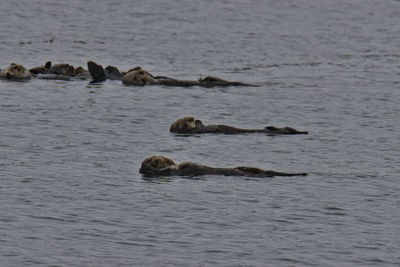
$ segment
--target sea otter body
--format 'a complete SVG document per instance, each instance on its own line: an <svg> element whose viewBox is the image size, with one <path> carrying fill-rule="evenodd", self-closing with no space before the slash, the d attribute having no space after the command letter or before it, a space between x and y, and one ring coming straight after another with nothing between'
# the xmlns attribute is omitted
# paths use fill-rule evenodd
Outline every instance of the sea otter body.
<svg viewBox="0 0 400 267"><path fill-rule="evenodd" d="M2 79L18 81L28 80L28 79L32 78L32 74L23 66L19 64L13 63L10 64L10 65L0 71L0 78Z"/></svg>
<svg viewBox="0 0 400 267"><path fill-rule="evenodd" d="M101 82L107 79L118 79L122 80L123 84L128 85L140 86L149 85L179 86L179 87L202 86L200 87L227 86L257 86L240 82L232 82L228 81L218 78L209 76L203 79L195 80L181 80L163 76L154 76L140 67L136 67L126 72L121 72L115 67L109 66L105 69L100 65L92 61L87 61L88 69L93 79L93 82Z"/></svg>
<svg viewBox="0 0 400 267"><path fill-rule="evenodd" d="M238 176L257 177L289 176L303 175L307 175L307 173L286 173L269 170L265 170L253 167L248 167L244 166L232 168L216 168L189 162L184 162L177 165L173 160L161 155L154 155L145 159L142 163L139 172L147 177L172 176L189 176L212 175Z"/></svg>
<svg viewBox="0 0 400 267"><path fill-rule="evenodd" d="M308 131L297 131L296 129L289 127L280 128L273 126L268 126L263 129L243 129L230 126L217 124L215 125L204 125L201 120L197 119L193 117L183 117L173 122L170 128L170 132L186 134L191 134L214 133L230 134L251 133L264 133L273 135L274 134L308 134Z"/></svg>

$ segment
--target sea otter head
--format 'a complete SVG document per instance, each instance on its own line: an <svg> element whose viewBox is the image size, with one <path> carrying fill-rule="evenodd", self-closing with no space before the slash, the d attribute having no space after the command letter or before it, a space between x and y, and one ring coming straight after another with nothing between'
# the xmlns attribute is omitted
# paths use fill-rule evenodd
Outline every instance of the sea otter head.
<svg viewBox="0 0 400 267"><path fill-rule="evenodd" d="M79 66L75 68L74 71L74 75L78 75L86 72L88 71L86 70L81 66Z"/></svg>
<svg viewBox="0 0 400 267"><path fill-rule="evenodd" d="M164 156L160 155L154 155L145 159L142 163L139 172L146 176L156 176L160 171L161 170L167 167L176 165L174 161Z"/></svg>
<svg viewBox="0 0 400 267"><path fill-rule="evenodd" d="M170 132L187 133L191 133L195 131L197 129L204 127L204 125L201 120L195 119L194 117L188 116L189 117L184 117L180 118L173 123L172 124L170 128Z"/></svg>
<svg viewBox="0 0 400 267"><path fill-rule="evenodd" d="M127 85L143 86L150 83L154 80L148 72L142 69L137 69L139 70L134 70L127 73L122 79L123 83Z"/></svg>
<svg viewBox="0 0 400 267"><path fill-rule="evenodd" d="M11 63L11 65L1 71L2 76L7 79L14 80L28 79L31 78L31 75L27 69L23 66L19 64L13 63Z"/></svg>

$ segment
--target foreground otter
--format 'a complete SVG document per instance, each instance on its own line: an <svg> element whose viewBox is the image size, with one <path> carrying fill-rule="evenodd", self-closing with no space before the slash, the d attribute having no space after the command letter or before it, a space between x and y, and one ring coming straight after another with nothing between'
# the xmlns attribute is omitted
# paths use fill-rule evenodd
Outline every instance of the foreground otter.
<svg viewBox="0 0 400 267"><path fill-rule="evenodd" d="M93 79L93 82L101 82L107 79L118 79L122 80L123 84L128 85L142 86L147 85L154 85L177 86L183 87L198 86L206 87L221 86L225 87L228 86L257 86L253 85L235 81L233 82L227 81L222 79L210 76L203 79L196 80L181 80L163 76L154 76L148 72L142 69L138 66L126 72L120 72L117 68L113 66L109 66L105 69L100 65L92 61L87 61L88 69Z"/></svg>
<svg viewBox="0 0 400 267"><path fill-rule="evenodd" d="M308 131L297 131L296 129L289 127L280 128L273 126L268 126L263 129L243 129L230 126L217 124L215 125L203 125L202 121L189 116L180 118L173 123L170 128L170 132L189 134L215 133L231 134L250 133L256 133L279 134L291 134L289 135L298 134L308 134Z"/></svg>
<svg viewBox="0 0 400 267"><path fill-rule="evenodd" d="M161 155L154 155L145 159L142 163L139 172L147 177L168 176L189 176L212 175L238 176L257 177L262 177L285 176L307 175L307 173L286 173L260 169L259 168L242 166L233 168L216 168L189 162L184 162L177 165L173 160Z"/></svg>
<svg viewBox="0 0 400 267"><path fill-rule="evenodd" d="M32 74L23 66L19 64L13 63L10 64L10 65L0 71L0 78L2 79L18 81L21 81L30 79L32 76Z"/></svg>

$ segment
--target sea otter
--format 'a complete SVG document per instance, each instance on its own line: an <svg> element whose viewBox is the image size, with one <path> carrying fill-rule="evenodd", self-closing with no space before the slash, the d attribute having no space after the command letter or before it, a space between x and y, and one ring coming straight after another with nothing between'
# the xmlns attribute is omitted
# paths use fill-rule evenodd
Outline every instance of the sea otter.
<svg viewBox="0 0 400 267"><path fill-rule="evenodd" d="M57 64L53 65L49 68L48 73L52 74L70 76L74 76L74 68L72 65L65 63L60 63L62 64Z"/></svg>
<svg viewBox="0 0 400 267"><path fill-rule="evenodd" d="M131 71L126 74L122 77L122 80L123 84L128 85L143 86L149 84L155 84L155 78L150 74L146 71L140 68L139 69Z"/></svg>
<svg viewBox="0 0 400 267"><path fill-rule="evenodd" d="M30 79L32 76L32 74L23 66L19 64L13 63L10 64L10 65L0 71L0 78L3 79L18 81L21 81Z"/></svg>
<svg viewBox="0 0 400 267"><path fill-rule="evenodd" d="M308 134L308 131L297 131L296 129L289 127L280 128L273 126L268 126L262 129L243 129L230 126L217 124L213 125L204 125L201 120L200 120L190 116L180 118L171 124L170 132L186 134L191 134L214 133L232 134L249 133L265 133L273 135L276 134Z"/></svg>
<svg viewBox="0 0 400 267"><path fill-rule="evenodd" d="M257 177L262 177L285 176L307 175L307 173L286 173L260 169L255 167L249 167L243 166L232 168L218 168L206 166L191 162L184 162L177 165L173 160L161 155L154 155L145 159L142 163L139 172L147 177L172 176L189 176L212 175L238 176Z"/></svg>
<svg viewBox="0 0 400 267"><path fill-rule="evenodd" d="M257 86L240 82L232 82L228 81L215 77L209 76L202 79L197 80L181 80L163 76L154 76L140 67L138 66L126 72L120 72L117 68L113 66L109 66L105 69L100 65L92 61L87 61L88 69L93 79L93 82L101 82L107 79L121 79L125 85L133 85L137 86L152 85L179 86L182 87L199 86L203 87L224 86L222 87L231 86Z"/></svg>
<svg viewBox="0 0 400 267"><path fill-rule="evenodd" d="M49 60L44 66L34 67L29 70L34 76L40 79L44 79L67 80L71 80L72 78L77 79L88 79L90 75L89 72L82 67L81 66L75 67L69 64L65 63L57 64L53 65Z"/></svg>

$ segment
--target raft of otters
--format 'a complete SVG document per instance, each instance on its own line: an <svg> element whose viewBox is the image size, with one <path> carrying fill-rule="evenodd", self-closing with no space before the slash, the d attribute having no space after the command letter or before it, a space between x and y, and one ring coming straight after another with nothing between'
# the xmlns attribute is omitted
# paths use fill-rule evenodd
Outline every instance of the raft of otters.
<svg viewBox="0 0 400 267"><path fill-rule="evenodd" d="M102 82L107 79L114 80L121 80L123 84L136 86L153 85L178 86L185 87L196 86L207 87L220 86L224 87L229 86L258 86L241 82L232 81L228 81L215 77L209 76L196 80L183 80L162 76L155 76L138 66L129 70L126 72L121 72L114 66L107 66L105 69L100 65L92 61L87 61L88 70L86 70L80 66L75 68L74 66L65 63L52 65L53 64L49 61L44 65L27 69L22 65L13 63L0 71L0 79L4 79L18 81L23 81L28 80L34 77L41 79L57 79L61 80L82 79L90 79L92 76L92 82Z"/></svg>
<svg viewBox="0 0 400 267"><path fill-rule="evenodd" d="M279 134L293 135L296 134L308 134L308 131L299 131L293 128L289 127L280 128L273 126L268 126L262 129L243 129L221 124L204 125L201 120L200 120L190 116L180 118L171 124L170 132L182 134L192 134L215 133L230 134L253 133L264 133L272 135Z"/></svg>
<svg viewBox="0 0 400 267"><path fill-rule="evenodd" d="M139 171L143 176L148 177L173 176L188 176L215 175L235 176L258 177L290 176L304 176L308 173L288 173L269 170L264 170L259 168L253 167L242 166L231 168L217 168L190 162L185 162L177 164L171 159L161 155L154 155L145 159L142 163Z"/></svg>

